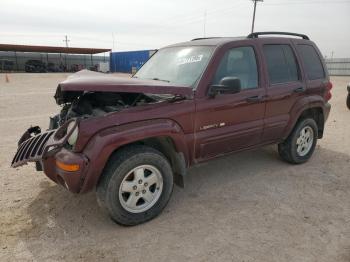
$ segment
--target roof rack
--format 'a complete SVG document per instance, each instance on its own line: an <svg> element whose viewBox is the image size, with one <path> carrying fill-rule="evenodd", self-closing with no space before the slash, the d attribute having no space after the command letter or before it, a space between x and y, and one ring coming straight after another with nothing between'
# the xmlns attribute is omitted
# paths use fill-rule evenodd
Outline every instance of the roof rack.
<svg viewBox="0 0 350 262"><path fill-rule="evenodd" d="M308 36L303 34L294 33L288 32L276 32L270 31L272 32L255 32L248 35L247 38L258 38L259 35L285 35L296 36L301 37L301 38L306 40L310 40Z"/></svg>
<svg viewBox="0 0 350 262"><path fill-rule="evenodd" d="M195 38L190 41L204 40L208 39L212 39L221 38L219 37L205 37L201 38Z"/></svg>

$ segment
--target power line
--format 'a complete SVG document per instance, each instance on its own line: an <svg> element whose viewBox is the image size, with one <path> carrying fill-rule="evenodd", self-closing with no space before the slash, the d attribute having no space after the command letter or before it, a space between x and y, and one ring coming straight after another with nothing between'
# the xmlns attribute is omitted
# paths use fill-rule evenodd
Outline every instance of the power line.
<svg viewBox="0 0 350 262"><path fill-rule="evenodd" d="M200 10L196 10L196 12L186 13L184 13L176 15L169 17L168 16L163 20L159 21L160 23L164 24L170 24L176 22L181 22L189 20L197 19L203 16L199 15L199 14L203 12L207 12L207 15L212 15L210 14L216 13L229 9L235 8L237 4L241 4L236 2L232 5L224 6L222 6L218 8L211 8L208 10L205 8ZM246 0L235 0L239 2L245 1Z"/></svg>
<svg viewBox="0 0 350 262"><path fill-rule="evenodd" d="M293 0L295 1L291 1L282 3L266 3L267 6L272 6L289 5L305 5L322 4L350 4L350 1L318 1L320 0L312 1L301 1Z"/></svg>
<svg viewBox="0 0 350 262"><path fill-rule="evenodd" d="M239 0L238 4L237 2L232 5L213 9L209 9L209 10L205 9L195 13L187 14L188 15L183 14L178 16L174 16L170 18L166 18L165 20L160 20L159 24L163 25L169 25L171 26L175 24L176 25L184 25L196 23L202 23L203 21L203 16L198 13L205 12L206 12L207 22L212 15L219 13L220 15L224 12L225 12L236 9L236 7L242 4L242 0ZM230 12L230 13L232 17L232 12Z"/></svg>
<svg viewBox="0 0 350 262"><path fill-rule="evenodd" d="M151 32L157 33L165 31L169 31L169 28L177 28L193 24L202 24L204 20L202 16L197 14L195 15L190 15L186 18L175 20L176 17L174 17L173 16L171 24L169 20L159 23L159 27L156 29L152 28L151 30L148 30L148 33L153 33ZM230 6L229 6L217 8L216 9L204 10L205 13L206 11L205 22L205 33L207 36L207 27L209 23L207 22L212 21L217 21L218 19L216 15L216 14L220 14L221 19L224 15L229 14L231 18L232 16L232 10L238 9L236 8L241 5L245 3L241 1L237 2Z"/></svg>

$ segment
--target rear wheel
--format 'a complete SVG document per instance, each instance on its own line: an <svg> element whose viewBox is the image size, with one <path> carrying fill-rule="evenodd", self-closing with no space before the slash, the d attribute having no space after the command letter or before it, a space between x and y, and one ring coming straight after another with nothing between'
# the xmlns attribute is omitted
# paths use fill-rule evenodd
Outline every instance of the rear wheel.
<svg viewBox="0 0 350 262"><path fill-rule="evenodd" d="M287 139L282 143L278 144L278 150L281 157L286 161L290 163L296 164L300 164L305 162L309 160L313 153L317 142L318 132L317 124L314 119L309 118L301 121L297 124L293 131Z"/></svg>
<svg viewBox="0 0 350 262"><path fill-rule="evenodd" d="M350 110L350 92L347 97L347 106Z"/></svg>
<svg viewBox="0 0 350 262"><path fill-rule="evenodd" d="M136 225L147 221L157 216L167 204L173 189L173 178L171 166L165 157L158 151L152 148L144 146L133 146L121 150L112 156L103 173L100 181L97 187L97 198L100 205L106 208L113 220L119 224L126 225Z"/></svg>

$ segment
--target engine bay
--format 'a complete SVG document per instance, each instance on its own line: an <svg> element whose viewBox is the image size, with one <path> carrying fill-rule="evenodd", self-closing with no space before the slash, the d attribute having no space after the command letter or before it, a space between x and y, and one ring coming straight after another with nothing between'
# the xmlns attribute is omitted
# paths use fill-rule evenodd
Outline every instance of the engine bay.
<svg viewBox="0 0 350 262"><path fill-rule="evenodd" d="M120 111L127 108L159 102L170 97L163 95L146 95L142 93L127 93L105 92L85 92L78 95L74 93L74 98L65 100L65 103L61 103L62 108L59 114L50 118L50 124L49 129L55 129L62 125L71 118L80 117L86 118L102 116L108 113Z"/></svg>

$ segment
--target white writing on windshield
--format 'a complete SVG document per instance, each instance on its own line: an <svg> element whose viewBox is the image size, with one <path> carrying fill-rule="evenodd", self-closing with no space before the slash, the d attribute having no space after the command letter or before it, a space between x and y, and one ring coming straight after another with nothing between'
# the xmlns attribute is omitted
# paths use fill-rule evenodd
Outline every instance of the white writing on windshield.
<svg viewBox="0 0 350 262"><path fill-rule="evenodd" d="M178 63L176 64L181 65L185 64L196 63L202 61L203 57L202 53L201 55L198 55L189 57L179 58L178 61Z"/></svg>

